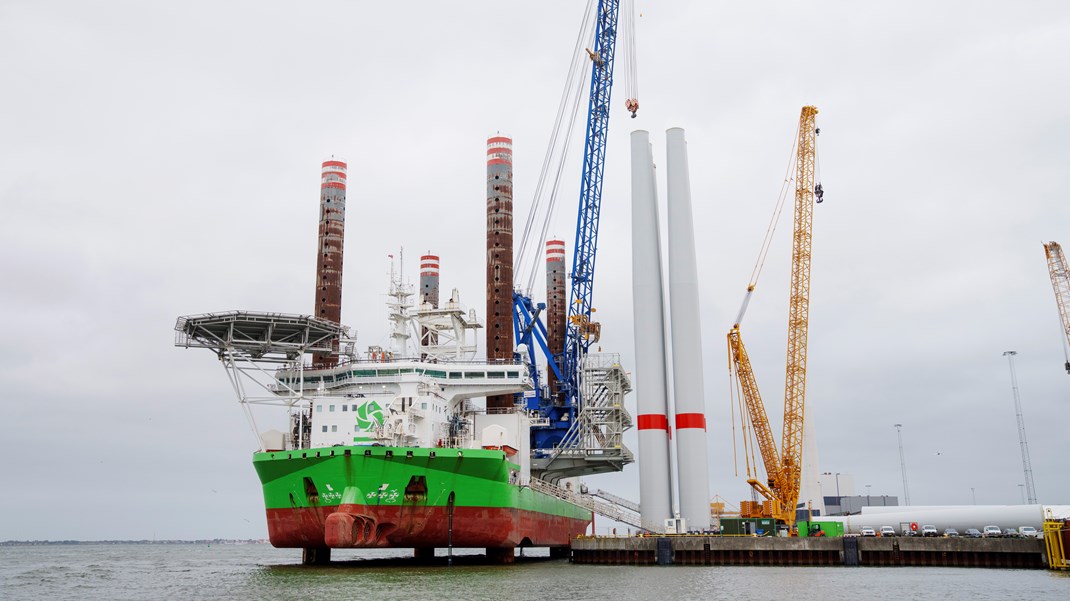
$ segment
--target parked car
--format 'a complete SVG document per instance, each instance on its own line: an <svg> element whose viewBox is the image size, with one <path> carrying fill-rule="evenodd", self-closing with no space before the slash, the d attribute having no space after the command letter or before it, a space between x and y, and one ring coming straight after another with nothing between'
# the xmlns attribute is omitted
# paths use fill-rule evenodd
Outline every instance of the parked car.
<svg viewBox="0 0 1070 601"><path fill-rule="evenodd" d="M968 538L982 538L982 533L978 530L974 528L969 528L964 531L964 536Z"/></svg>
<svg viewBox="0 0 1070 601"><path fill-rule="evenodd" d="M984 527L982 533L982 537L989 538L989 537L994 538L1002 537L1003 533L1002 529L998 526L994 525L988 525Z"/></svg>
<svg viewBox="0 0 1070 601"><path fill-rule="evenodd" d="M933 525L923 525L921 528L921 535L924 537L937 537L939 534L937 528Z"/></svg>
<svg viewBox="0 0 1070 601"><path fill-rule="evenodd" d="M1018 528L1019 536L1025 538L1042 538L1042 536L1034 527L1030 526L1022 526Z"/></svg>
<svg viewBox="0 0 1070 601"><path fill-rule="evenodd" d="M1008 538L1019 538L1019 533L1017 529L1011 528L1006 528L1003 533L1003 537Z"/></svg>
<svg viewBox="0 0 1070 601"><path fill-rule="evenodd" d="M863 526L860 531L861 537L876 537L876 532L873 527L869 526Z"/></svg>
<svg viewBox="0 0 1070 601"><path fill-rule="evenodd" d="M943 535L945 537L958 537L960 536L957 530L953 528L946 528Z"/></svg>
<svg viewBox="0 0 1070 601"><path fill-rule="evenodd" d="M893 527L889 526L882 526L880 529L880 537L895 537L896 533Z"/></svg>

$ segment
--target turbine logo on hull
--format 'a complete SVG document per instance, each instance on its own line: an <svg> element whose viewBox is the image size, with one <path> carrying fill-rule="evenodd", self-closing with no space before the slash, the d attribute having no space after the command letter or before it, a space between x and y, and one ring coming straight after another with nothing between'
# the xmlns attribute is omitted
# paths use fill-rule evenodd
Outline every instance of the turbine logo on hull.
<svg viewBox="0 0 1070 601"><path fill-rule="evenodd" d="M375 401L370 401L356 408L356 421L358 429L365 431L370 431L382 425L384 421L382 409L380 405Z"/></svg>

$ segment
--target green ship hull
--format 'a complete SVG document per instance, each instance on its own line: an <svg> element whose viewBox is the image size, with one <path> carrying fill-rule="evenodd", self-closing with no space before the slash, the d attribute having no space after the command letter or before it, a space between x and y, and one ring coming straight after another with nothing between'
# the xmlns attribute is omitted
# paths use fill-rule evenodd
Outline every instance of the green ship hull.
<svg viewBox="0 0 1070 601"><path fill-rule="evenodd" d="M566 547L575 536L584 533L592 522L591 511L533 489L518 480L520 466L512 462L504 450L354 446L255 453L253 462L263 487L270 540L275 547L304 548L472 547L503 548L522 546Z"/></svg>

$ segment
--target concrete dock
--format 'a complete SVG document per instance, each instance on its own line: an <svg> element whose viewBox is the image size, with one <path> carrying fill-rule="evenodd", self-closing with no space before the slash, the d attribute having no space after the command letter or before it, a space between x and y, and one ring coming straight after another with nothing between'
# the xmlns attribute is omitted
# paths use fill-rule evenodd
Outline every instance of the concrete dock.
<svg viewBox="0 0 1070 601"><path fill-rule="evenodd" d="M783 538L767 537L682 535L677 536L621 537L580 537L573 541L570 560L575 563L633 565L710 565L819 566L938 566L1043 569L1048 567L1044 540L1038 539L990 539L906 537L872 538L851 537L835 538Z"/></svg>

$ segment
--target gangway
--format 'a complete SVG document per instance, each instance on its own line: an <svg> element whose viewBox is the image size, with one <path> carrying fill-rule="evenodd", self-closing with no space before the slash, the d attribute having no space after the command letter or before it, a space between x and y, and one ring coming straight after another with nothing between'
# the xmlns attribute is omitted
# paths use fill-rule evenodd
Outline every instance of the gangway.
<svg viewBox="0 0 1070 601"><path fill-rule="evenodd" d="M593 495L585 494L541 480L533 477L530 481L530 486L533 490L554 496L589 510L599 515L634 527L642 531L641 519L637 512L639 507L633 503L625 501L635 507L634 511L618 504L596 500Z"/></svg>
<svg viewBox="0 0 1070 601"><path fill-rule="evenodd" d="M591 496L599 497L611 503L627 509L634 512L639 513L640 511L640 505L637 503L610 493L603 490L599 489L592 493Z"/></svg>

